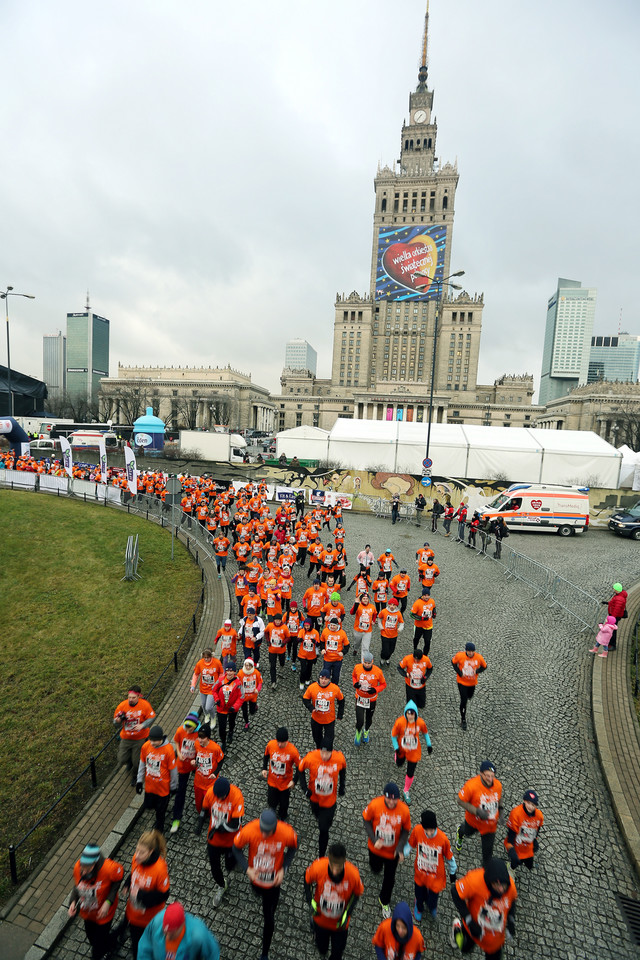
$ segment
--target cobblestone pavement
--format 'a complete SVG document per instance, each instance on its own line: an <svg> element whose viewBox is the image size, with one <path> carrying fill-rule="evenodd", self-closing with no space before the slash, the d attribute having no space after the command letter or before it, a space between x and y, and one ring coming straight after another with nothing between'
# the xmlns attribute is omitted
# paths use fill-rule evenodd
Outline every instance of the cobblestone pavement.
<svg viewBox="0 0 640 960"><path fill-rule="evenodd" d="M593 958L623 960L638 956L614 896L616 892L638 899L640 890L615 821L598 763L589 704L591 668L587 639L569 618L534 596L524 584L505 580L499 566L426 529L353 515L346 518L351 576L357 552L370 541L376 556L389 545L401 565L414 573L416 547L430 539L442 574L433 591L438 611L431 654L434 666L423 714L433 739L434 753L420 762L412 791L411 819L418 822L421 809L434 808L441 826L451 839L462 814L455 801L457 790L487 756L494 761L504 788L505 811L520 801L525 788L535 786L546 819L534 873L516 876L519 895L516 940L505 949L505 958L524 960ZM341 839L361 873L366 890L352 921L345 957L355 960L374 956L370 940L381 917L377 900L380 882L368 868L361 809L390 780L401 781L392 760L389 729L404 705L403 682L395 668L398 658L411 649L411 625L401 635L395 659L387 672L389 687L380 697L370 747L354 747L354 704L349 683L342 684L348 703L343 721L337 724L336 747L347 755L347 795L340 799L330 839ZM220 941L223 958L255 960L260 956L261 915L246 878L235 873L218 911L211 908L212 885L203 837L193 836L194 808L191 802L179 833L167 841L172 894L208 923ZM265 804L266 788L259 775L264 744L284 722L301 753L313 748L308 715L299 702L298 677L286 664L276 694L267 685L260 696L260 710L248 734L240 726L223 771L244 792L247 818L256 816ZM625 587L637 574L640 546L593 530L586 536L563 539L550 535L513 535L507 544L545 563L597 596L609 597L611 584L620 578ZM271 957L279 960L314 956L302 886L303 869L317 856L317 831L302 792L295 790L289 817L299 834L299 852L284 882ZM469 730L460 730L455 679L449 658L471 638L489 663L468 713ZM437 923L422 921L428 959L453 956L447 936L454 909L447 889L441 897ZM62 959L90 956L80 923L74 923L52 956ZM413 901L413 866L399 866L393 900ZM461 873L480 864L479 842L470 840L457 857ZM152 814L145 814L119 854L128 867L139 832L150 823ZM297 571L298 599L309 582ZM503 827L499 828L496 850L502 854ZM372 646L378 660L379 638ZM117 956L129 956L126 946Z"/></svg>

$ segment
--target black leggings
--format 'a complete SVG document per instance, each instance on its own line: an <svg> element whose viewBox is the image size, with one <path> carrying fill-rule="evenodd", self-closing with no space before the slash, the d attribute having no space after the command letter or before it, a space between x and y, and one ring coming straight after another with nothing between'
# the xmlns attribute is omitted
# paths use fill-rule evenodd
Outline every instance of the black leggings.
<svg viewBox="0 0 640 960"><path fill-rule="evenodd" d="M329 807L320 807L317 802L311 801L311 806L313 814L318 824L319 830L319 857L321 858L325 856L329 840L329 831L335 815L335 804Z"/></svg>
<svg viewBox="0 0 640 960"><path fill-rule="evenodd" d="M262 953L265 957L268 955L274 933L275 923L275 913L278 905L281 887L277 886L264 888L253 885L254 893L261 898L262 904L264 923L263 924Z"/></svg>
<svg viewBox="0 0 640 960"><path fill-rule="evenodd" d="M485 865L492 857L495 838L495 831L486 833L480 835L481 839L482 859ZM470 825L465 819L460 825L458 829L459 835L467 838L471 837L479 831Z"/></svg>
<svg viewBox="0 0 640 960"><path fill-rule="evenodd" d="M312 660L302 659L298 660L300 667L300 683L304 684L311 679L313 665L316 663L317 657Z"/></svg>
<svg viewBox="0 0 640 960"><path fill-rule="evenodd" d="M419 709L423 709L425 707L426 699L426 687L415 689L406 684L405 685L405 694L407 703L412 699Z"/></svg>
<svg viewBox="0 0 640 960"><path fill-rule="evenodd" d="M224 858L227 874L234 869L235 861L232 848L216 846L208 843L207 848L212 877L216 884L220 887L225 887L225 880L222 868L222 859Z"/></svg>
<svg viewBox="0 0 640 960"><path fill-rule="evenodd" d="M418 648L421 639L424 639L423 650L426 656L429 653L431 644L432 628L416 627L414 632L413 645L414 650Z"/></svg>
<svg viewBox="0 0 640 960"><path fill-rule="evenodd" d="M271 683L275 683L277 680L277 661L279 660L281 666L285 666L286 650L281 653L275 653L269 652L270 677Z"/></svg>
<svg viewBox="0 0 640 960"><path fill-rule="evenodd" d="M281 790L268 784L267 793L267 805L276 812L279 820L287 820L291 790L287 789Z"/></svg>
<svg viewBox="0 0 640 960"><path fill-rule="evenodd" d="M218 712L217 716L222 748L225 749L227 740L227 724L228 722L229 736L233 737L236 720L236 711L230 710L228 714Z"/></svg>
<svg viewBox="0 0 640 960"><path fill-rule="evenodd" d="M385 661L390 660L394 653L398 639L397 636L393 638L383 637L381 639L381 659Z"/></svg>
<svg viewBox="0 0 640 960"><path fill-rule="evenodd" d="M253 701L246 701L246 700L242 702L242 712L245 723L249 723L249 715L254 716L257 711L257 703Z"/></svg>
<svg viewBox="0 0 640 960"><path fill-rule="evenodd" d="M363 728L367 731L370 729L377 702L376 699L370 703L369 708L366 708L356 705L356 728L359 733Z"/></svg>
<svg viewBox="0 0 640 960"><path fill-rule="evenodd" d="M411 778L415 775L415 771L417 766L417 761L407 761L407 768L406 773L409 778ZM395 762L398 767L403 767L405 760L405 756L398 755Z"/></svg>
<svg viewBox="0 0 640 960"><path fill-rule="evenodd" d="M398 859L397 855L391 858L382 857L370 850L368 851L370 868L376 874L383 872L383 882L379 897L381 903L387 907L390 903L395 881L396 872L398 864Z"/></svg>
<svg viewBox="0 0 640 960"><path fill-rule="evenodd" d="M462 719L466 718L466 713L468 701L474 697L476 686L469 686L459 683L458 684L458 690L460 698L460 704L459 708Z"/></svg>

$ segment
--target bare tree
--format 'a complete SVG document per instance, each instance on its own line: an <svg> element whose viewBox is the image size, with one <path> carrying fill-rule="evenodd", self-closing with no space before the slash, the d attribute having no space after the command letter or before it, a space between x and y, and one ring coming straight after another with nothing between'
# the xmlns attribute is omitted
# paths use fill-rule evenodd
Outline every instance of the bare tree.
<svg viewBox="0 0 640 960"><path fill-rule="evenodd" d="M47 408L52 417L57 417L63 419L70 419L76 422L100 422L100 402L98 398L91 399L81 395L76 395L65 391L56 393L47 399Z"/></svg>
<svg viewBox="0 0 640 960"><path fill-rule="evenodd" d="M197 426L197 418L199 402L199 397L180 397L174 398L174 405L175 413L173 418L178 428L190 430L195 430Z"/></svg>
<svg viewBox="0 0 640 960"><path fill-rule="evenodd" d="M612 417L615 421L612 432L611 442L618 447L625 444L635 451L640 451L640 400L631 398L619 401L611 410Z"/></svg>

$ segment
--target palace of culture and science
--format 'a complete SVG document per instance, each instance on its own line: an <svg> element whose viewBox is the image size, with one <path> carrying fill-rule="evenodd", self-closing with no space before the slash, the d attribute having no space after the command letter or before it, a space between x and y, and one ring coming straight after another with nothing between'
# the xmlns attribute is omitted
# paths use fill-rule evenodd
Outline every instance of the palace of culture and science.
<svg viewBox="0 0 640 960"><path fill-rule="evenodd" d="M331 379L321 380L311 370L284 368L281 378L282 395L273 398L278 408L278 429L307 424L330 429L337 418L427 420L437 318L433 421L513 426L530 426L538 408L532 408L533 376L504 376L488 387L477 383L484 296L453 289L449 283L456 190L459 178L457 165L437 161L437 128L433 115L434 92L429 89L427 59L428 13L427 9L417 87L409 96L409 115L402 127L399 161L393 166L379 166L375 180L375 202L369 294L352 293L336 297ZM462 285L463 279L454 276L450 282Z"/></svg>

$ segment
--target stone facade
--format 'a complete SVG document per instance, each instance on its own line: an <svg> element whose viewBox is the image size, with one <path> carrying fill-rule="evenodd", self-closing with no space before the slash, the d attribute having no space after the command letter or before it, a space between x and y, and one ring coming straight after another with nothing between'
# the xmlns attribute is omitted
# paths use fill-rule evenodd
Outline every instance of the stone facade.
<svg viewBox="0 0 640 960"><path fill-rule="evenodd" d="M601 381L578 387L564 397L549 402L543 412L537 416L537 426L550 429L586 430L595 432L618 448L625 443L635 450L640 449L640 383L612 381Z"/></svg>
<svg viewBox="0 0 640 960"><path fill-rule="evenodd" d="M276 407L267 389L252 383L250 374L245 374L230 367L164 367L124 366L118 364L118 377L102 379L100 400L102 415L113 419L119 423L131 423L151 405L155 415L163 418L170 428L207 429L217 425L229 426L234 429L254 429L272 432L276 424Z"/></svg>

